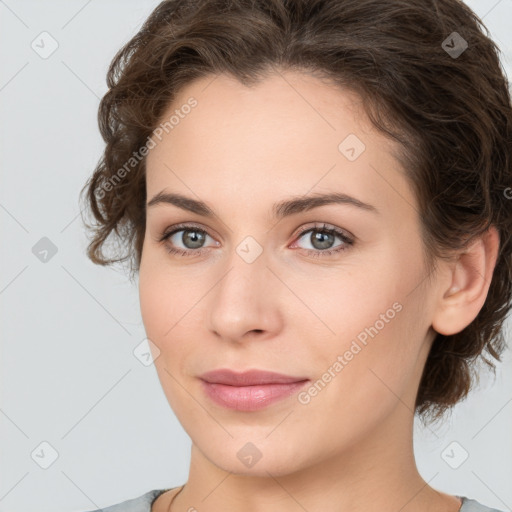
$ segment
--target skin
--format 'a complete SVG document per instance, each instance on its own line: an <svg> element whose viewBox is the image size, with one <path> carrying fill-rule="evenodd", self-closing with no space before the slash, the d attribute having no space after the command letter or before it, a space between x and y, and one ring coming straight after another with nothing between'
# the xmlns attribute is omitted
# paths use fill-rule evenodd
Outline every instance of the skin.
<svg viewBox="0 0 512 512"><path fill-rule="evenodd" d="M423 368L436 331L449 335L460 331L473 320L485 301L500 241L494 228L450 262L440 262L438 271L427 278L416 199L393 152L396 146L373 128L365 115L358 96L303 73L280 70L250 89L227 75L203 77L182 89L164 116L165 120L192 96L199 102L147 155L147 201L162 191L179 193L208 204L215 214L211 219L167 203L148 207L146 232L139 275L140 306L147 335L152 342L158 376L169 403L193 444L188 482L172 504L172 510L283 512L302 510L347 511L456 512L461 501L428 485L416 468L413 451L414 404ZM264 369L318 381L364 329L374 325L397 302L402 308L306 405L299 402L297 394L256 412L233 411L211 402L201 389L199 375L215 368ZM272 217L272 204L287 198L335 191L343 192L377 208L377 214L348 204L330 204L277 220ZM298 235L299 227L322 228L324 223L348 232L355 242L340 252L324 257L311 239L312 232ZM168 253L169 246L193 252L195 246L182 240L183 231L162 243L159 238L177 223L193 223L208 232L201 255L181 256ZM355 161L349 161L337 148L348 134L355 134L367 147ZM248 235L256 240L263 252L250 264L235 249ZM261 451L261 459L250 468L241 463L236 453L249 441ZM177 488L163 494L153 505L153 512L167 511ZM329 248L335 249L344 243L336 234Z"/></svg>

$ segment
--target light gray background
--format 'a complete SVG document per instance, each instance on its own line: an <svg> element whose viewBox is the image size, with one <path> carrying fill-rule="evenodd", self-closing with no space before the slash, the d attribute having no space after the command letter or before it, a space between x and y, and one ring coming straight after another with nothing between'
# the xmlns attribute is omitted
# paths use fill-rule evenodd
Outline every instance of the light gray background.
<svg viewBox="0 0 512 512"><path fill-rule="evenodd" d="M67 0L47 2L0 0L0 80L1 160L0 214L2 226L0 296L2 334L0 404L1 451L0 464L0 511L78 511L101 507L141 495L148 490L180 485L187 480L190 442L167 403L153 366L144 366L132 353L145 337L140 315L137 290L119 270L95 266L85 257L86 238L79 214L78 193L97 163L104 146L97 127L97 106L107 89L104 76L115 52L134 35L159 1L132 1ZM510 350L498 367L496 380L484 373L481 384L441 428L422 430L417 423L415 449L419 470L431 486L449 493L469 496L502 510L512 510L512 358ZM484 20L504 54L503 64L511 78L512 48L512 0L475 0L467 2ZM58 50L44 60L30 45L45 30L58 42ZM32 252L33 246L45 236L57 247L57 253L44 264ZM455 470L445 460L461 460L463 447L470 457ZM46 470L39 465L51 462L51 450L43 442L49 443L59 456Z"/></svg>

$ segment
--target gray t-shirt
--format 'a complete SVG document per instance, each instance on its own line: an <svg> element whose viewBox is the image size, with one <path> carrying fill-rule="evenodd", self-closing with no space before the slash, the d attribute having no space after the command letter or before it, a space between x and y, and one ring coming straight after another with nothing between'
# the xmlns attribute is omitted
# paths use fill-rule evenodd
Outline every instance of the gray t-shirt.
<svg viewBox="0 0 512 512"><path fill-rule="evenodd" d="M101 509L97 509L89 512L151 512L151 507L153 503L159 496L165 492L177 487L160 490L151 490L141 496ZM456 495L456 497L462 500L462 506L459 512L503 512L503 511L493 508L488 507L473 499L468 498L464 496L460 496Z"/></svg>

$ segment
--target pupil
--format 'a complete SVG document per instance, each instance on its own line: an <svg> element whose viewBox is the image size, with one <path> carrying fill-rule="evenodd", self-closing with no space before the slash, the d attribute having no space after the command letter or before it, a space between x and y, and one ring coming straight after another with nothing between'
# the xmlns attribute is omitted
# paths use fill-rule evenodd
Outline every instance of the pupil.
<svg viewBox="0 0 512 512"><path fill-rule="evenodd" d="M185 232L182 238L183 243L187 246L189 241L192 243L192 247L188 247L191 248L196 248L200 247L204 237L205 236L201 233L193 231L189 231Z"/></svg>
<svg viewBox="0 0 512 512"><path fill-rule="evenodd" d="M325 249L331 247L333 235L329 233L321 232L317 232L312 234L312 244L315 248L320 249ZM319 247L318 245L319 242Z"/></svg>

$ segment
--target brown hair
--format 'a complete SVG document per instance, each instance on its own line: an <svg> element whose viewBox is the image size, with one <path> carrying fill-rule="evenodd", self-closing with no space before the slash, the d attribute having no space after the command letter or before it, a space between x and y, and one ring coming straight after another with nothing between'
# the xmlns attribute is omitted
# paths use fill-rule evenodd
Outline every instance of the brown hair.
<svg viewBox="0 0 512 512"><path fill-rule="evenodd" d="M435 265L435 257L447 257L494 224L500 235L499 255L486 300L476 319L461 332L451 336L437 335L426 362L416 401L416 411L424 419L436 420L468 393L476 375L474 364L479 355L494 372L494 363L482 355L484 350L499 361L504 348L503 323L511 306L512 278L511 232L512 138L512 107L506 76L499 59L500 48L481 30L489 31L480 19L460 0L165 0L156 7L137 34L115 55L107 74L108 91L101 101L98 114L100 131L106 143L104 153L83 191L96 221L90 243L86 254L94 263L105 265L130 259L132 277L139 268L145 231L146 199L144 146L178 91L192 80L210 74L228 73L249 87L274 69L294 69L323 77L359 94L370 119L377 129L400 144L400 159L418 199L427 260ZM111 234L124 246L124 252L115 251L116 258L106 258L102 250Z"/></svg>

